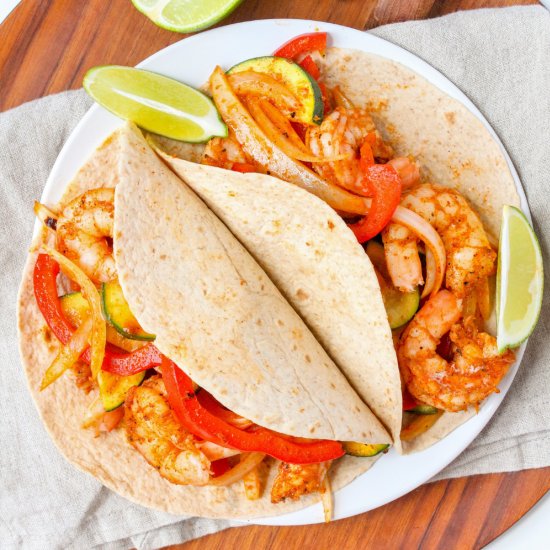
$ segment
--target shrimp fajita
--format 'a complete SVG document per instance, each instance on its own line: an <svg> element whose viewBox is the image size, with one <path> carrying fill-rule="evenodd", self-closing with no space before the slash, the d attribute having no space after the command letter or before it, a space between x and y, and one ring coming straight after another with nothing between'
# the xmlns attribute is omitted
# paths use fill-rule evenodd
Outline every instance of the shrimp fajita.
<svg viewBox="0 0 550 550"><path fill-rule="evenodd" d="M173 513L243 518L280 514L321 501L328 521L332 513L331 494L371 467L393 445L399 453L428 447L471 416L497 388L515 358L513 349L499 354L491 325L500 205L518 203L515 187L498 147L473 115L412 72L394 62L366 53L327 47L327 33L311 33L289 41L270 56L248 59L226 70L213 68L207 88L228 133L189 147L143 131L129 122L108 138L77 173L58 204L34 204L41 227L32 247L19 295L20 348L31 391L48 430L65 457L119 493L141 504ZM491 193L497 181L503 193Z"/></svg>

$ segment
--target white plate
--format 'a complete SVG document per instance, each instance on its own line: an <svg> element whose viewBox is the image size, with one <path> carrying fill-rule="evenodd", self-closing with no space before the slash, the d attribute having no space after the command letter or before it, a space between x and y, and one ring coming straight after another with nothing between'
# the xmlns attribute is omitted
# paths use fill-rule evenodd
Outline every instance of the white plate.
<svg viewBox="0 0 550 550"><path fill-rule="evenodd" d="M331 43L339 47L356 49L380 55L405 65L466 106L487 128L500 146L515 180L523 210L529 218L528 205L517 174L509 157L491 127L479 111L463 93L445 77L422 60L403 49L367 33L328 23L298 20L261 20L222 27L188 38L162 50L138 65L197 87L206 81L215 65L227 68L238 62L251 57L271 54L279 45L299 34L315 31L329 31ZM335 495L335 520L362 513L383 505L411 491L431 478L461 453L480 432L490 419L504 398L516 373L526 345L518 350L516 362L500 385L501 392L493 395L486 400L478 414L435 445L425 451L409 456L400 456L393 450L379 460L373 467ZM95 104L78 124L60 153L49 177L41 201L53 204L59 200L64 189L79 168L99 144L121 124L120 120ZM297 512L253 521L257 523L271 525L294 525L322 522L321 504Z"/></svg>

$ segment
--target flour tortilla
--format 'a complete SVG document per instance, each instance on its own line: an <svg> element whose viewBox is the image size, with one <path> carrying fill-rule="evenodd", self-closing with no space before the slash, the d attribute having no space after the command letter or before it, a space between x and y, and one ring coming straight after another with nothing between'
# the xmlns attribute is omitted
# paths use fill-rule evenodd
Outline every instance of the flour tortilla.
<svg viewBox="0 0 550 550"><path fill-rule="evenodd" d="M248 518L277 515L306 507L319 501L319 494L274 505L270 501L270 487L277 470L276 464L272 467L266 490L261 500L251 501L246 498L240 482L229 487L195 487L174 485L163 479L126 441L122 429L95 438L93 430L80 428L87 407L94 398L76 387L72 375L67 373L43 392L38 391L43 373L56 355L59 345L56 338L47 327L34 299L32 273L40 246L44 243L52 244L52 236L44 228L34 242L25 269L18 299L18 325L20 336L20 352L30 391L46 428L59 449L71 463L100 480L104 485L136 503L170 513L218 518ZM68 187L60 204L65 204L84 191L102 185L113 187L120 183L119 162L127 171L130 166L140 167L141 153L129 150L130 158L123 159L133 139L146 148L137 130L126 128L110 137L91 157ZM334 421L323 424L324 418L320 421L323 431L332 429L340 435L348 433L358 436L364 433L380 433L380 438L389 442L389 436L363 403L356 396L335 367L323 372L310 389L317 396L330 395L332 382L341 393ZM330 471L332 486L337 490L371 467L378 457L363 459L346 456L335 462ZM152 164L146 174L138 170L134 174L133 184L138 185L144 196L147 182L155 173L154 181L150 182L161 195L166 183L185 187L159 161L150 150L145 149ZM303 325L303 340L309 341L310 353L324 354L309 336ZM250 402L251 396L234 384L230 393L238 393L243 402ZM271 389L279 401L288 387ZM343 409L351 404L360 410L344 415ZM221 390L215 393L223 403L227 403L226 395ZM194 314L195 323L194 330L198 329L200 318ZM228 235L225 244L230 247L234 246ZM197 201L196 207L201 209L200 202L194 197L188 200ZM265 277L257 267L257 278ZM202 204L206 217L212 216ZM262 415L263 402L257 404ZM299 326L299 320L293 318L292 322ZM131 246L137 246L137 235ZM304 421L309 428L312 419ZM291 396L293 401L298 401L300 397ZM298 426L296 433L301 433L302 426ZM285 425L283 418L277 427ZM303 351L302 342L296 345ZM306 406L315 406L306 400Z"/></svg>
<svg viewBox="0 0 550 550"><path fill-rule="evenodd" d="M353 50L329 48L322 64L322 73L329 88L337 84L356 106L368 109L384 138L394 149L397 156L413 155L420 167L422 181L429 181L459 190L471 203L480 216L492 242L497 244L500 228L502 207L506 204L519 206L520 202L513 178L501 149L481 122L459 102L444 93L414 72L400 64L376 55ZM396 438L401 415L396 406L400 383L395 374L396 359L385 361L387 349L383 346L372 347L364 361L352 350L334 349L333 325L345 326L348 335L357 334L357 326L352 322L336 316L333 308L326 309L326 301L332 301L337 291L324 283L331 277L325 271L326 264L316 258L299 260L300 242L303 233L290 213L280 213L274 194L272 204L251 188L253 182L259 186L272 187L265 176L249 176L226 172L224 176L217 172L191 166L174 157L196 162L197 149L192 158L184 149L155 141L166 161L200 195L246 246L309 325L358 392ZM475 414L474 408L460 413L445 413L431 429L411 442L402 442L404 453L419 451L435 443ZM330 238L329 232L317 226L328 210L312 197L310 214L303 220L313 220L311 230ZM297 243L293 250L287 248L271 233L270 225L283 218L292 224L277 229ZM306 200L298 199L301 190L295 190L283 202L286 209L303 208ZM354 293L363 296L362 282L358 277L339 299ZM308 269L310 294L306 305L295 294L306 283ZM378 308L356 311L359 316L378 322ZM284 278L285 262L277 259L293 257L293 278ZM364 341L354 341L351 346L360 351ZM285 183L278 196L285 194L289 186ZM230 186L235 196L223 195ZM383 362L382 372L372 368ZM346 239L339 231L342 247ZM373 396L372 388L382 389ZM261 225L256 222L262 215L264 220ZM381 412L385 400L388 408ZM400 442L396 439L395 446L399 450ZM392 381L396 385L387 390ZM354 263L360 262L352 255Z"/></svg>
<svg viewBox="0 0 550 550"><path fill-rule="evenodd" d="M353 386L389 431L398 446L402 420L402 398L400 377L390 329L376 276L368 257L340 216L322 200L296 186L262 174L231 175L225 170L193 163L160 153L169 165L205 202L255 258L281 292L303 319Z"/></svg>
<svg viewBox="0 0 550 550"><path fill-rule="evenodd" d="M332 47L327 53L323 66L329 87L339 83L344 93L357 105L369 108L378 129L395 150L397 156L414 155L421 168L421 179L456 189L468 199L480 217L494 244L498 242L503 206L507 204L519 206L520 202L514 180L502 151L483 124L461 103L447 95L412 71L397 63L375 55ZM402 442L405 453L423 450L440 440L475 414L475 408L458 413L444 413L432 428L411 442Z"/></svg>

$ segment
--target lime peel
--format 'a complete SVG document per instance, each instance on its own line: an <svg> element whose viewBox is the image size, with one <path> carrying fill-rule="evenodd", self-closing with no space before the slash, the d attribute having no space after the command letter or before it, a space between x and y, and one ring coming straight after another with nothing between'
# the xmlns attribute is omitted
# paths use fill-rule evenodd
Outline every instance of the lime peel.
<svg viewBox="0 0 550 550"><path fill-rule="evenodd" d="M113 65L95 67L89 70L84 77L83 85L90 96L105 108L121 118L132 121L144 129L177 140L191 142L204 142L214 136L227 137L228 130L211 99L201 92L180 82L156 73L134 68Z"/></svg>
<svg viewBox="0 0 550 550"><path fill-rule="evenodd" d="M131 0L135 7L158 26L165 29L182 33L197 32L215 24L227 16L243 1L240 0Z"/></svg>
<svg viewBox="0 0 550 550"><path fill-rule="evenodd" d="M542 305L543 289L543 264L540 246L535 233L525 216L518 208L511 206L504 206L499 248L499 256L497 278L497 345L500 352L517 346L527 339L536 326Z"/></svg>

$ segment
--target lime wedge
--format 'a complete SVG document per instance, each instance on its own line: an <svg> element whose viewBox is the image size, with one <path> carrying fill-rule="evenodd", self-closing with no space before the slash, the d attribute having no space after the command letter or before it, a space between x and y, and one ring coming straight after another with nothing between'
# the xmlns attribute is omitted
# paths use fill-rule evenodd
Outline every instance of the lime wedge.
<svg viewBox="0 0 550 550"><path fill-rule="evenodd" d="M513 206L503 206L503 219L500 238L497 280L497 343L499 351L518 346L531 334L537 322L541 308L543 293L543 265L541 251L536 235L523 213Z"/></svg>
<svg viewBox="0 0 550 550"><path fill-rule="evenodd" d="M128 67L114 66L98 66L89 70L84 77L83 84L89 95L102 106L121 118L132 121L142 128L169 138L189 142L203 142L214 136L227 136L227 128L210 98L193 88L170 78L148 71Z"/></svg>
<svg viewBox="0 0 550 550"><path fill-rule="evenodd" d="M213 25L228 15L240 4L242 0L132 0L135 7L160 27L177 32L186 33L199 31Z"/></svg>

